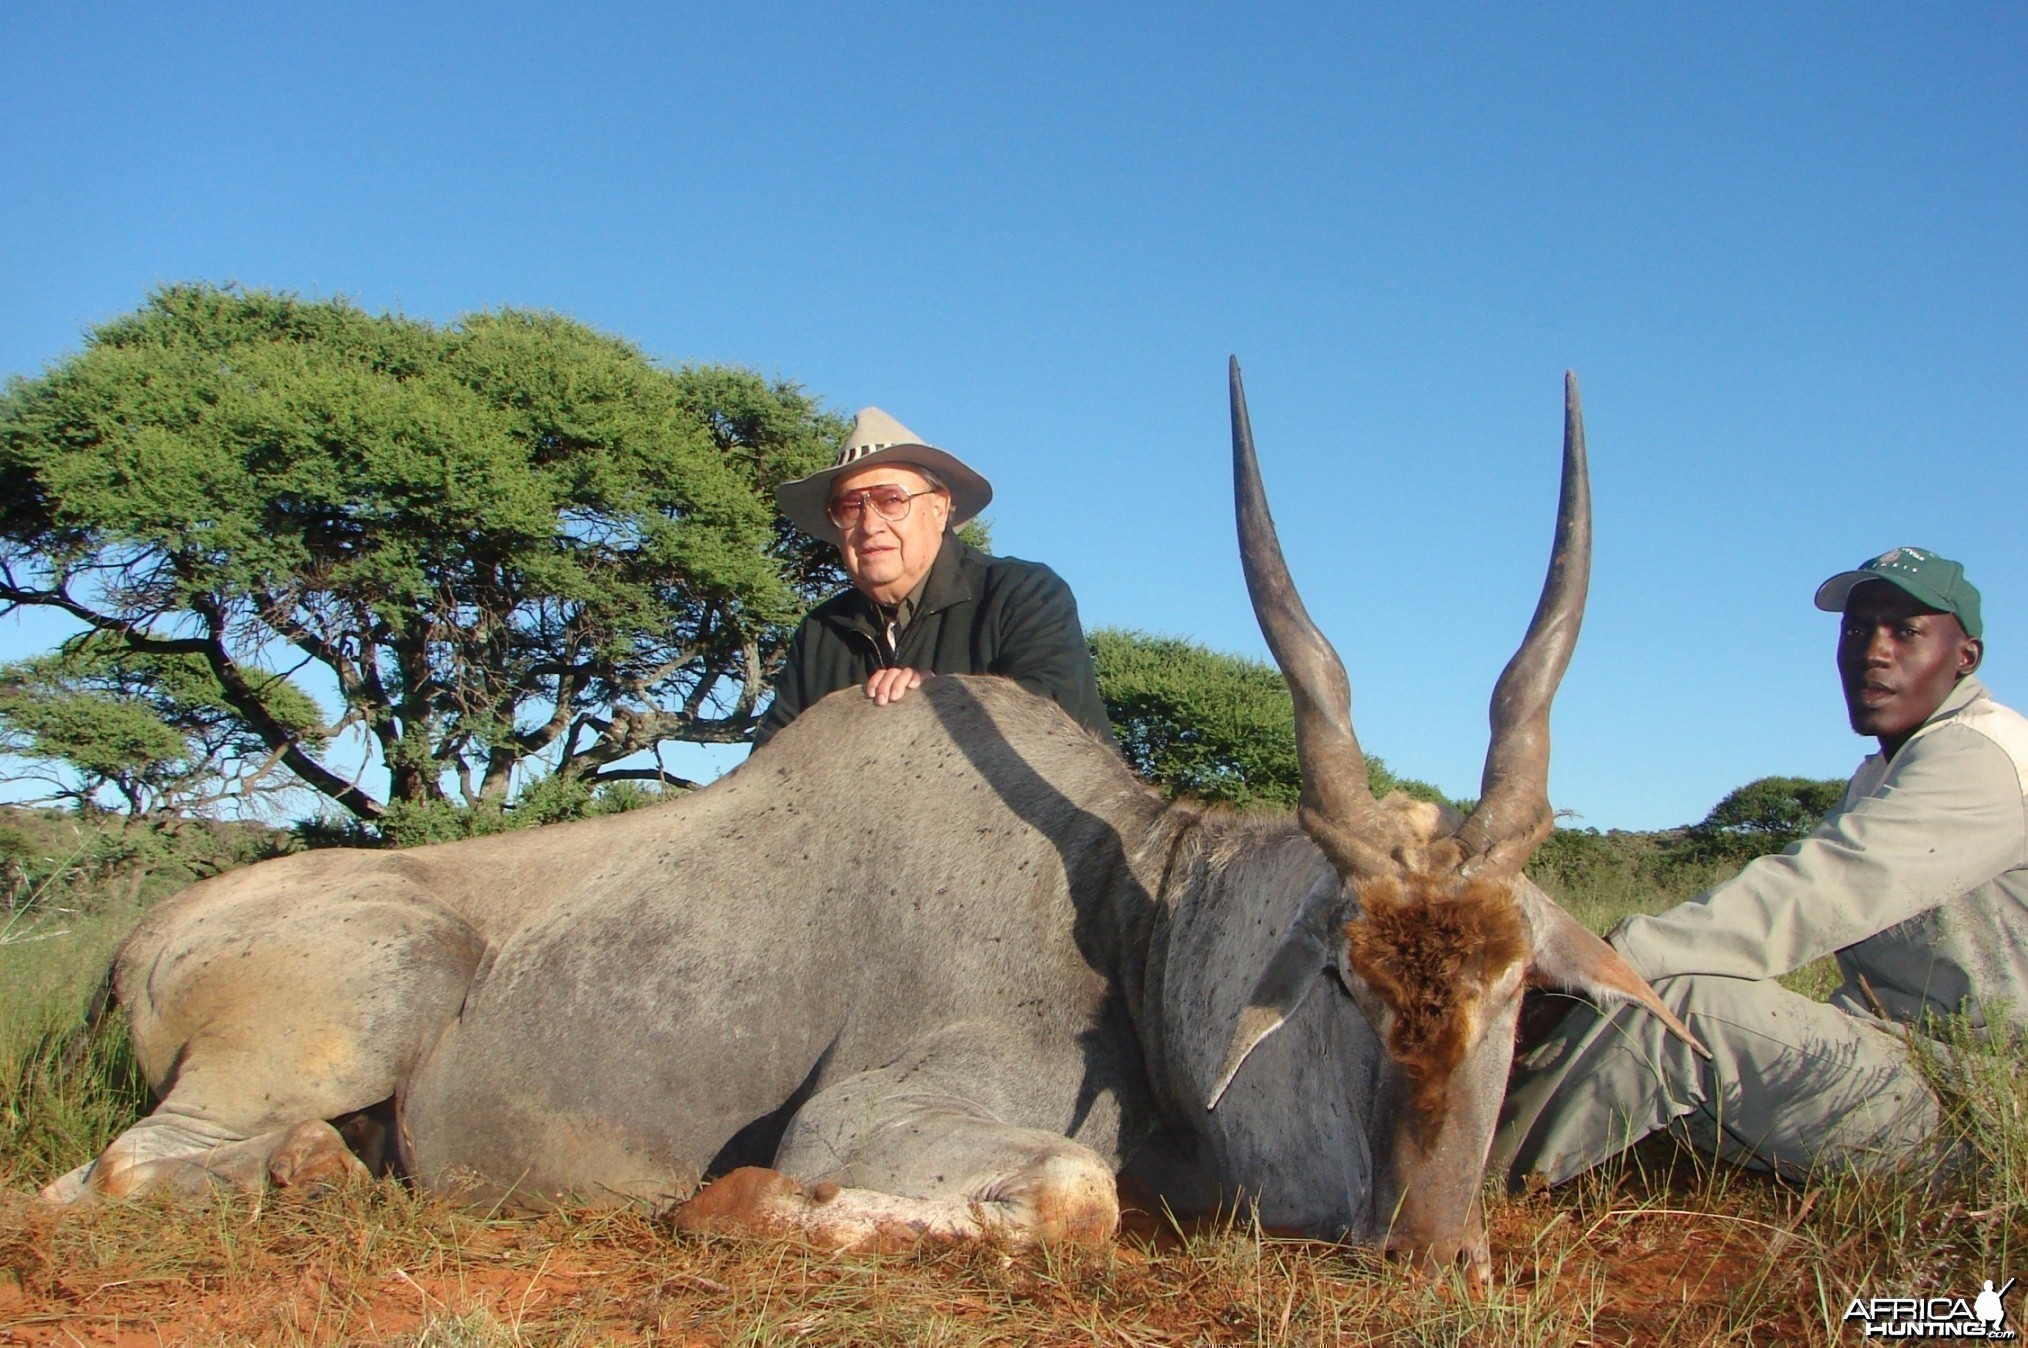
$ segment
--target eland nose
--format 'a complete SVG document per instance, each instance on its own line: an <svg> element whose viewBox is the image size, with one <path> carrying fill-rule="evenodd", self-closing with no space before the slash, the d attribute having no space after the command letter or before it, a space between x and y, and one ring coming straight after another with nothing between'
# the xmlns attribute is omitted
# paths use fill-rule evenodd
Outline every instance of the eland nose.
<svg viewBox="0 0 2028 1348"><path fill-rule="evenodd" d="M1407 1265L1423 1273L1440 1276L1453 1268L1459 1270L1470 1287L1481 1291L1491 1284L1490 1248L1485 1234L1478 1233L1458 1238L1424 1242L1390 1242L1384 1252L1390 1261Z"/></svg>

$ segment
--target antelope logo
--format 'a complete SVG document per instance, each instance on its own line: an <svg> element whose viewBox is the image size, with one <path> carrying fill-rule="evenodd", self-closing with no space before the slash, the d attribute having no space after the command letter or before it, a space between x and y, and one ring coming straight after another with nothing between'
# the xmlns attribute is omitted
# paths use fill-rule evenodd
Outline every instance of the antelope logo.
<svg viewBox="0 0 2028 1348"><path fill-rule="evenodd" d="M1983 1290L1971 1299L1950 1296L1853 1298L1843 1318L1847 1326L1858 1321L1863 1337L1914 1338L1980 1338L1992 1340L2014 1340L2018 1334L2007 1326L2003 1298L2016 1284L2011 1277L1996 1290L1993 1280L1984 1280Z"/></svg>

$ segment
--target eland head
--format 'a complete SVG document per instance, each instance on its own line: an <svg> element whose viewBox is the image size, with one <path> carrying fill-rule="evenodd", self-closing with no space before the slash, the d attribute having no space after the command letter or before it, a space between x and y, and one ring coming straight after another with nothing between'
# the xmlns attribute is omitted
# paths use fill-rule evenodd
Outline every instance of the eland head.
<svg viewBox="0 0 2028 1348"><path fill-rule="evenodd" d="M1524 866L1554 825L1547 789L1550 707L1579 635L1589 578L1591 518L1582 415L1575 376L1567 374L1560 504L1547 575L1529 630L1497 682L1490 705L1491 734L1478 804L1467 817L1399 795L1376 799L1351 719L1349 684L1342 661L1306 613L1283 558L1261 480L1237 360L1229 366L1235 501L1243 568L1258 620L1292 693L1302 785L1297 818L1337 871L1338 887L1313 894L1249 997L1206 1107L1214 1108L1255 1046L1287 1022L1313 987L1319 964L1334 970L1388 1052L1395 1123L1380 1139L1389 1154L1376 1156L1376 1206L1388 1250L1438 1267L1461 1259L1482 1278L1489 1262L1479 1194L1487 1152L1506 1084L1522 993L1531 984L1565 988L1605 1001L1638 1001L1702 1053L1704 1048L1607 944L1567 915L1522 875Z"/></svg>

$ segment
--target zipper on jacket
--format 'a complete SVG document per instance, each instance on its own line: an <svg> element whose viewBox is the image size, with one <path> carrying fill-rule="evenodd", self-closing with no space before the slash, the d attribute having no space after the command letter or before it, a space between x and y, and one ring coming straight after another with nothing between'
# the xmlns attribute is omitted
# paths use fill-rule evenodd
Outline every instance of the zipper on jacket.
<svg viewBox="0 0 2028 1348"><path fill-rule="evenodd" d="M849 628L844 630L852 637L866 642L871 649L875 659L875 668L897 668L898 653L892 660L883 648L883 642L876 636L856 628Z"/></svg>

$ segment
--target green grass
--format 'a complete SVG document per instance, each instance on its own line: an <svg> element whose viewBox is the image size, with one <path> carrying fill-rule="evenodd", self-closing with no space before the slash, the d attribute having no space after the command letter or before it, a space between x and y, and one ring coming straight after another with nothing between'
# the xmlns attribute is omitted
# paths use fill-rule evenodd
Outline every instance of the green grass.
<svg viewBox="0 0 2028 1348"><path fill-rule="evenodd" d="M14 1185L51 1178L88 1159L149 1107L149 1096L128 1052L124 1022L117 1014L107 1017L95 1033L86 1033L84 1019L107 971L112 950L139 910L121 903L98 912L46 912L14 924L14 933L27 938L0 946L0 1183Z"/></svg>
<svg viewBox="0 0 2028 1348"><path fill-rule="evenodd" d="M23 1184L34 1176L46 1180L88 1159L149 1107L149 1096L128 1052L124 1024L116 1014L87 1036L83 1025L105 979L113 950L149 904L206 875L287 849L287 835L255 825L172 824L134 827L117 818L81 819L73 815L0 807L0 864L4 864L5 907L0 909L0 1183Z"/></svg>
<svg viewBox="0 0 2028 1348"><path fill-rule="evenodd" d="M1529 866L1529 875L1576 919L1602 935L1628 915L1659 913L1738 873L1742 858L1712 859L1687 846L1681 829L1655 833L1560 831L1552 836ZM1781 977L1779 981L1792 990L1817 1000L1826 1000L1842 981L1834 958L1828 956Z"/></svg>

